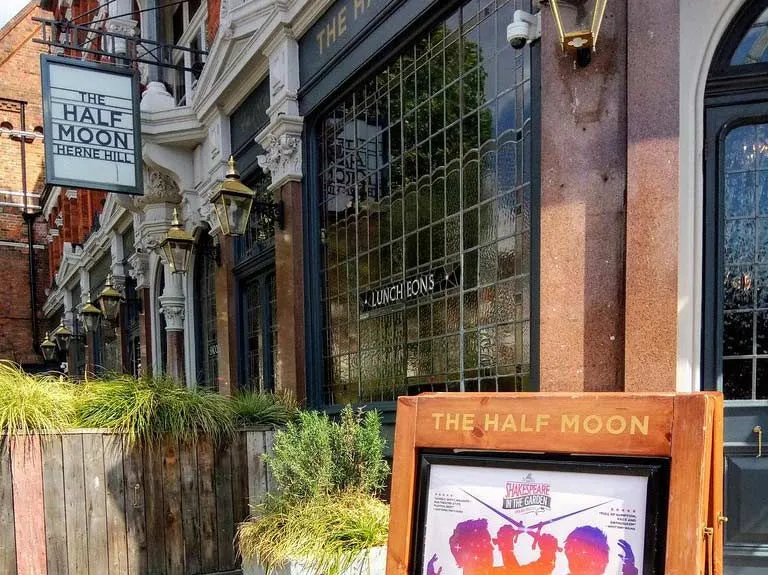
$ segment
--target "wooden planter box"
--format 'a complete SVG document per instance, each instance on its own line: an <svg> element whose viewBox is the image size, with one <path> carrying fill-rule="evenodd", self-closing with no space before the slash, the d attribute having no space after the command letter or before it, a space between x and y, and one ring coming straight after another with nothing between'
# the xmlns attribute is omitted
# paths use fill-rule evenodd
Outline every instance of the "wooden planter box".
<svg viewBox="0 0 768 575"><path fill-rule="evenodd" d="M0 436L0 572L4 575L125 575L154 574L177 575L239 573L240 567L234 543L237 524L249 516L249 503L255 503L269 487L269 477L260 456L272 443L271 429L240 430L229 445L216 445L204 438L189 444L166 439L151 449L130 447L123 436L100 430L74 430L60 434L40 435L11 439Z"/></svg>
<svg viewBox="0 0 768 575"><path fill-rule="evenodd" d="M378 547L370 550L359 557L342 575L385 575L386 565L386 547ZM315 575L299 561L292 561L285 567L281 569L272 571L272 575ZM258 564L244 560L242 568L243 570L243 575L267 575L265 570Z"/></svg>

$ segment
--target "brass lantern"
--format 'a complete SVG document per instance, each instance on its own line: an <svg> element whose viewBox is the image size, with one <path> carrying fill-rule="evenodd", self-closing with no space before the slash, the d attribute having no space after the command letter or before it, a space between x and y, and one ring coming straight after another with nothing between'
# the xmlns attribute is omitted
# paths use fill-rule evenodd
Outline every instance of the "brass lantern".
<svg viewBox="0 0 768 575"><path fill-rule="evenodd" d="M54 339L57 346L60 351L65 353L68 351L73 334L64 324L62 320L57 328L52 333Z"/></svg>
<svg viewBox="0 0 768 575"><path fill-rule="evenodd" d="M160 245L164 258L172 273L186 273L189 267L189 263L193 247L195 242L193 236L185 231L179 220L177 209L174 208L173 216L171 226Z"/></svg>
<svg viewBox="0 0 768 575"><path fill-rule="evenodd" d="M93 333L97 331L104 315L100 309L91 303L89 296L87 303L83 305L80 314L85 330L90 333Z"/></svg>
<svg viewBox="0 0 768 575"><path fill-rule="evenodd" d="M608 0L550 0L551 8L559 34L562 49L575 55L577 64L581 67L587 66L591 60L591 55L596 46L600 29Z"/></svg>
<svg viewBox="0 0 768 575"><path fill-rule="evenodd" d="M41 352L45 361L49 362L53 360L55 356L57 349L57 345L50 339L50 335L46 333L46 337L40 345Z"/></svg>
<svg viewBox="0 0 768 575"><path fill-rule="evenodd" d="M110 321L115 321L118 317L122 300L122 295L114 286L112 282L112 275L110 274L107 278L104 288L100 293L97 299L105 318Z"/></svg>
<svg viewBox="0 0 768 575"><path fill-rule="evenodd" d="M211 202L214 206L223 235L238 236L244 235L248 227L249 219L254 199L255 192L242 183L233 157L229 158L228 169L225 179L211 199Z"/></svg>

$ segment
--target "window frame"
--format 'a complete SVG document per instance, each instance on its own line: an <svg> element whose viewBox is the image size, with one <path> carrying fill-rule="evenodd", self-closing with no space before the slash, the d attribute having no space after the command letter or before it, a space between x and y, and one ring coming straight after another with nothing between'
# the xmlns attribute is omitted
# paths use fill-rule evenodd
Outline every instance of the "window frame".
<svg viewBox="0 0 768 575"><path fill-rule="evenodd" d="M381 66L364 66L400 52L436 23L450 15L464 0L434 2L425 13L412 23L406 10L392 12L387 19L380 21L357 42L353 42L335 57L334 66L308 81L308 87L300 92L300 109L305 118L305 128L303 144L303 168L305 176L303 183L304 272L305 356L307 405L333 413L342 407L324 404L323 385L326 374L323 352L325 320L322 302L322 282L315 281L322 269L322 249L320 213L316 206L319 190L318 180L320 155L318 141L321 120L340 102L377 72ZM531 169L530 320L530 385L535 392L540 389L540 199L541 181L540 170L541 146L541 42L531 44ZM394 421L395 401L365 402L365 407L382 411L386 422ZM419 0L407 0L405 6L418 4ZM383 42L380 34L390 33ZM313 379L310 374L318 374Z"/></svg>
<svg viewBox="0 0 768 575"><path fill-rule="evenodd" d="M723 332L724 298L722 279L724 271L723 237L724 195L721 184L720 151L725 138L734 129L742 125L753 123L760 116L768 123L768 113L757 113L749 107L759 102L768 102L765 92L768 81L768 63L730 65L733 54L757 17L768 9L768 0L745 4L729 25L716 50L710 68L705 89L703 122L704 134L703 161L704 194L703 201L702 267L700 278L702 282L701 321L700 388L711 392L723 389ZM744 402L751 405L755 400L729 400L729 404Z"/></svg>

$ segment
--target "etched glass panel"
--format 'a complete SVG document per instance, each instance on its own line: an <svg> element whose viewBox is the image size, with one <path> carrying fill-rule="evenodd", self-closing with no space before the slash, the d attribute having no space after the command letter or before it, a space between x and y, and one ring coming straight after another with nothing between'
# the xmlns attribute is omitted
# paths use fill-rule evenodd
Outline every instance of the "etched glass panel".
<svg viewBox="0 0 768 575"><path fill-rule="evenodd" d="M325 379L322 398L325 404L365 401L390 401L402 394L451 390L526 390L530 384L530 175L517 167L530 164L530 119L530 48L514 51L506 41L505 28L517 9L531 10L529 0L467 2L415 40L318 121L319 170L318 174L322 253Z"/></svg>
<svg viewBox="0 0 768 575"><path fill-rule="evenodd" d="M723 283L723 389L727 399L757 399L766 397L766 384L760 380L765 374L765 363L768 359L768 265L768 216L768 184L764 170L768 165L766 154L768 150L768 124L740 126L727 133L724 146L723 203L724 208L723 237L724 272Z"/></svg>

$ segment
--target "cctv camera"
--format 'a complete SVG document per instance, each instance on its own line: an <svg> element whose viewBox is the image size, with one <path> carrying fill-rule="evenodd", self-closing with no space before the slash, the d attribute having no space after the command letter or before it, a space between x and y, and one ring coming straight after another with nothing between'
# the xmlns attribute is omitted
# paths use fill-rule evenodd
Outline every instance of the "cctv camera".
<svg viewBox="0 0 768 575"><path fill-rule="evenodd" d="M541 37L541 13L531 14L522 10L516 10L514 14L513 21L507 28L507 39L511 46L516 49L522 49L527 43L535 41Z"/></svg>

